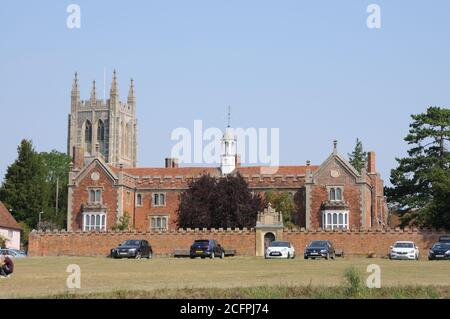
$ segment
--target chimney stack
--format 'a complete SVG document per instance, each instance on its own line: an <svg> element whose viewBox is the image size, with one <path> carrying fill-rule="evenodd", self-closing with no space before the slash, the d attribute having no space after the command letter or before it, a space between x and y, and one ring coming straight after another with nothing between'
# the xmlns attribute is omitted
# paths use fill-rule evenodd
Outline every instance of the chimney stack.
<svg viewBox="0 0 450 319"><path fill-rule="evenodd" d="M235 167L240 167L241 165L241 156L237 154L236 153L235 160Z"/></svg>
<svg viewBox="0 0 450 319"><path fill-rule="evenodd" d="M177 158L165 158L165 168L177 168L179 167L178 160Z"/></svg>
<svg viewBox="0 0 450 319"><path fill-rule="evenodd" d="M371 151L369 152L368 153L368 173L376 173L376 157L375 152Z"/></svg>

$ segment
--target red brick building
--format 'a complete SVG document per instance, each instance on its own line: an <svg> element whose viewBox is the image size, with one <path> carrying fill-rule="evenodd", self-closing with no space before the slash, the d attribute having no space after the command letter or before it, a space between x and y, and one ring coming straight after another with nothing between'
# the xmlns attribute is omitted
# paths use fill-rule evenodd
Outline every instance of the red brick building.
<svg viewBox="0 0 450 319"><path fill-rule="evenodd" d="M281 166L275 172L254 166L242 167L236 152L236 140L231 128L227 128L222 140L223 150L220 167L179 167L176 159L166 159L164 168L135 168L136 136L125 128L130 127L136 128L134 88L130 88L128 103L119 102L117 79L114 72L110 100L103 102L96 99L94 86L90 102L79 101L78 80L74 80L72 91L72 113L69 117L69 129L68 149L73 158L69 179L68 194L68 230L106 230L114 226L125 213L129 214L133 228L144 231L172 229L176 228L178 206L180 193L188 188L188 182L206 173L218 177L228 174L241 174L248 183L251 191L262 192L270 190L295 193L300 190L301 195L299 227L312 228L342 229L379 228L384 227L387 216L387 209L383 189L383 181L376 171L375 152L368 152L368 167L358 171L337 152L337 142L335 141L332 153L321 165ZM109 114L110 121L106 120L105 114L108 105L114 105ZM128 119L120 114L133 110ZM120 125L111 125L117 117L121 120ZM109 139L104 137L103 130L108 133ZM76 119L78 128L72 126ZM104 121L100 121L97 117L105 117ZM105 147L99 147L100 143L105 143ZM107 154L101 149L108 149ZM96 126L90 123L101 123Z"/></svg>

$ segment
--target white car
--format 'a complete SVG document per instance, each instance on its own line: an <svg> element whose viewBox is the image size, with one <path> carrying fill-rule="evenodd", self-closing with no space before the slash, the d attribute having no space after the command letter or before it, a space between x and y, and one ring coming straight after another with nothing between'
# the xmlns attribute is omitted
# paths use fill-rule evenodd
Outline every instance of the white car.
<svg viewBox="0 0 450 319"><path fill-rule="evenodd" d="M389 258L392 259L399 259L418 260L419 258L419 250L415 243L411 241L397 241L394 245L390 247L390 251Z"/></svg>
<svg viewBox="0 0 450 319"><path fill-rule="evenodd" d="M293 246L290 242L282 241L273 241L267 248L265 252L265 257L266 259L271 258L287 258L287 259L291 258L295 258L295 250Z"/></svg>

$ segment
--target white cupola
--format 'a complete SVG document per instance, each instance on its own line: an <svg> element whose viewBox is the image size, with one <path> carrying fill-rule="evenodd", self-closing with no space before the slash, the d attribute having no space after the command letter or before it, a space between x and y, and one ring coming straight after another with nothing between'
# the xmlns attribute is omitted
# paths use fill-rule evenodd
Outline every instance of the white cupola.
<svg viewBox="0 0 450 319"><path fill-rule="evenodd" d="M222 146L221 165L221 171L223 175L230 174L235 170L236 164L236 139L233 128L228 126L225 131L225 132L221 141Z"/></svg>

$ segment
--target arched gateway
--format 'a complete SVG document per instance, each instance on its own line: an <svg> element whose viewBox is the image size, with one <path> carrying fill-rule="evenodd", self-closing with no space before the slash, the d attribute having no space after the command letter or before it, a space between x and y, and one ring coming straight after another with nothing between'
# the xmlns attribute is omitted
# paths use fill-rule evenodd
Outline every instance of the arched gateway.
<svg viewBox="0 0 450 319"><path fill-rule="evenodd" d="M257 223L255 228L256 232L256 256L263 257L265 249L272 241L277 240L282 240L283 232L283 221L281 212L277 212L272 208L270 202L267 208L262 212L258 213Z"/></svg>

